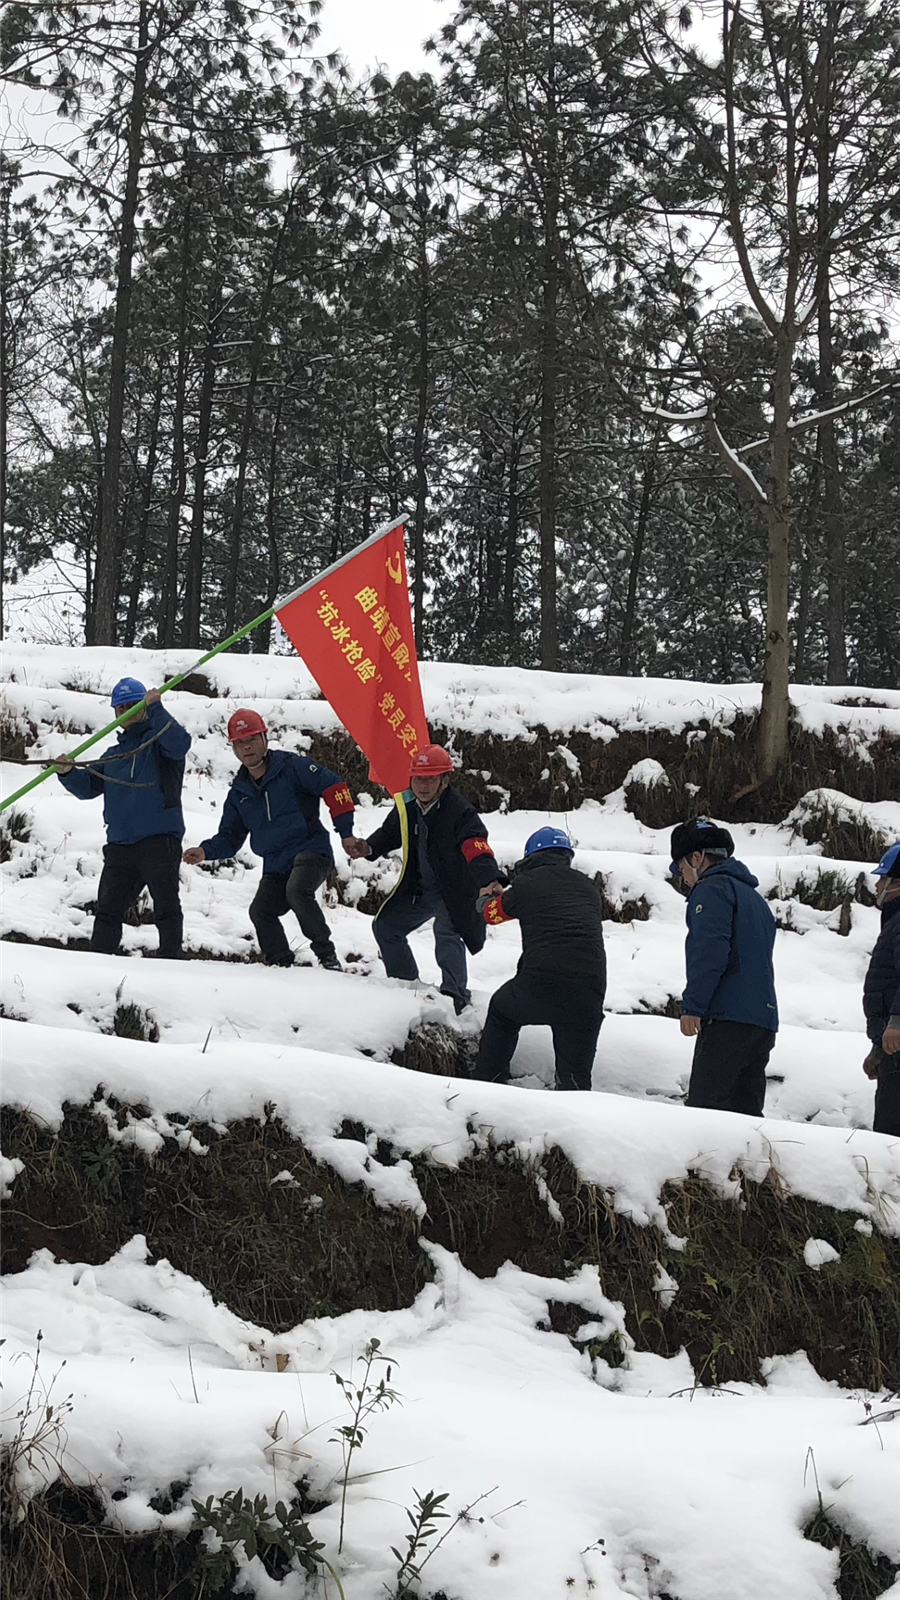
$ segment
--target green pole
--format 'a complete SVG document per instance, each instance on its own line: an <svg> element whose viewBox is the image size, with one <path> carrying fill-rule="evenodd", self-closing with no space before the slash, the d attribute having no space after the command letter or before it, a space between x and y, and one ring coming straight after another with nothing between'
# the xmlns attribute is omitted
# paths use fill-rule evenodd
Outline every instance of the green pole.
<svg viewBox="0 0 900 1600"><path fill-rule="evenodd" d="M205 654L183 672L176 675L161 686L160 692L164 693L172 689L218 654L226 650L273 616L280 601L272 606ZM120 726L126 717L132 716L137 707L132 707L70 752L69 759L74 759ZM51 764L21 788L0 803L0 814L49 777L58 771L56 764ZM147 702L141 701L137 705L144 706Z"/></svg>

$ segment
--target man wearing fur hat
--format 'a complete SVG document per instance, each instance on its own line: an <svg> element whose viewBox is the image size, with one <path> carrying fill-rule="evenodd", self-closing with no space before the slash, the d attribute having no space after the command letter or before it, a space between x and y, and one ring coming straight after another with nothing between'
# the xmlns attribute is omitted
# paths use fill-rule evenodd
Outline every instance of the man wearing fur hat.
<svg viewBox="0 0 900 1600"><path fill-rule="evenodd" d="M863 1001L868 1035L872 1046L863 1064L865 1073L877 1082L873 1130L898 1137L900 1133L900 845L900 840L891 845L872 872L878 879L876 902L881 909L881 931L874 947L865 979Z"/></svg>
<svg viewBox="0 0 900 1600"><path fill-rule="evenodd" d="M759 1116L763 1115L767 1063L775 1041L778 1022L773 963L775 924L770 908L757 892L758 881L734 855L734 843L729 831L702 818L676 826L671 838L671 874L681 878L687 891L686 986L682 998L681 1033L696 1040L686 1104Z"/></svg>

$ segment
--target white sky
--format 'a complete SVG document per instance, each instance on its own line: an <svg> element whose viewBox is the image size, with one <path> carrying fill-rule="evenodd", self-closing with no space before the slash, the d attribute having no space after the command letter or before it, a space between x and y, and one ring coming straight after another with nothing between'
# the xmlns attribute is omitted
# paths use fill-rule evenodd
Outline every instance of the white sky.
<svg viewBox="0 0 900 1600"><path fill-rule="evenodd" d="M453 0L326 0L319 18L321 34L314 51L320 56L336 51L344 56L355 79L382 65L393 78L405 71L436 70L434 59L426 56L423 45L455 11ZM0 104L0 146L14 157L28 138L59 147L76 134L58 115L56 103L51 96L6 85ZM38 178L27 186L40 191L44 181ZM51 158L46 164L56 169L58 164Z"/></svg>
<svg viewBox="0 0 900 1600"><path fill-rule="evenodd" d="M323 53L337 49L345 56L355 76L359 76L368 68L383 65L392 77L406 70L415 71L426 69L430 63L422 48L423 40L436 32L441 24L451 16L454 7L442 0L326 0L320 17L321 35L316 48Z"/></svg>

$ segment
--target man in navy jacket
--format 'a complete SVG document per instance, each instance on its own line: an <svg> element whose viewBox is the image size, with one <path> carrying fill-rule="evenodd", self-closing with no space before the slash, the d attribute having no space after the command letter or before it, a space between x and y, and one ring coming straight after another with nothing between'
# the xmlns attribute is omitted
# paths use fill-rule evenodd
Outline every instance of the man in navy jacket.
<svg viewBox="0 0 900 1600"><path fill-rule="evenodd" d="M186 754L192 742L189 734L162 705L158 688L146 689L137 679L123 678L114 688L110 704L120 714L144 700L147 708L137 711L119 728L116 744L107 748L100 757L78 766L65 759L56 763L62 785L77 798L90 799L102 794L107 840L91 939L91 949L110 954L118 952L124 916L146 885L149 891L159 934L159 957L177 959L182 956L183 919L179 893L179 873L184 822L181 799Z"/></svg>
<svg viewBox="0 0 900 1600"><path fill-rule="evenodd" d="M672 874L681 877L688 891L686 957L687 981L682 999L681 1034L696 1038L687 1104L762 1116L765 1096L765 1071L778 1026L773 964L775 922L769 907L757 892L758 880L733 856L734 844L729 831L702 819L676 826L671 838Z"/></svg>
<svg viewBox="0 0 900 1600"><path fill-rule="evenodd" d="M347 784L334 773L299 754L268 748L267 726L257 712L245 709L234 712L228 723L228 736L240 767L231 784L217 834L183 853L186 864L235 857L249 833L251 850L263 857L263 876L249 911L266 964L287 967L295 963L280 919L292 909L320 964L330 970L341 970L329 927L315 894L334 865L330 839L320 820L320 801L324 798L346 851L353 834L354 805Z"/></svg>
<svg viewBox="0 0 900 1600"><path fill-rule="evenodd" d="M877 1081L873 1129L900 1138L900 840L889 847L872 873L879 879L876 900L881 910L881 931L874 947L865 979L863 1000L868 1034L872 1047L864 1063L866 1074Z"/></svg>

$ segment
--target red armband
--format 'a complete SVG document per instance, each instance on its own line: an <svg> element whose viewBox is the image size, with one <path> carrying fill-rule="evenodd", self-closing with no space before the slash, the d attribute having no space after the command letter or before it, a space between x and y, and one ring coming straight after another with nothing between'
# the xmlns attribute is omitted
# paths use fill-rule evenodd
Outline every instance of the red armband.
<svg viewBox="0 0 900 1600"><path fill-rule="evenodd" d="M483 908L483 917L486 923L494 925L515 919L506 913L503 908L501 895L498 895L486 902Z"/></svg>
<svg viewBox="0 0 900 1600"><path fill-rule="evenodd" d="M464 840L461 845L462 852L467 862L471 863L480 856L485 855L493 858L494 853L488 840L482 836Z"/></svg>
<svg viewBox="0 0 900 1600"><path fill-rule="evenodd" d="M322 796L333 818L346 814L354 810L354 804L348 785L343 782L338 782L324 791Z"/></svg>

